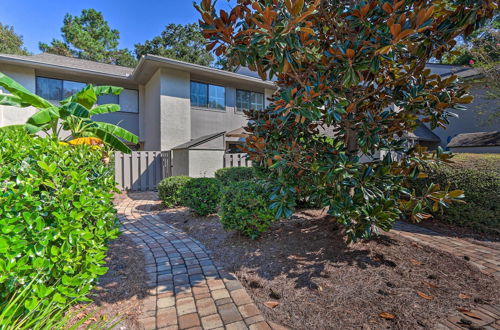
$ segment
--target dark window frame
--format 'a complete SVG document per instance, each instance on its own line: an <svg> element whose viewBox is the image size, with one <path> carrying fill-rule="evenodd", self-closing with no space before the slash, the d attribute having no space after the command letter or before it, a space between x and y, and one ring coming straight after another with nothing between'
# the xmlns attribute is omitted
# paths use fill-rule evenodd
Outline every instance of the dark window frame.
<svg viewBox="0 0 500 330"><path fill-rule="evenodd" d="M264 93L247 90L241 89L236 89L236 94L235 111L238 113L242 113L246 110L257 110L262 111L265 107L265 97ZM238 92L250 93L249 94L249 109L242 109L238 107ZM262 109L252 109L252 97L254 94L258 94L262 96Z"/></svg>
<svg viewBox="0 0 500 330"><path fill-rule="evenodd" d="M191 105L192 108L196 108L207 109L213 111L226 111L227 103L227 87L223 85L213 84L200 81L192 80L190 82L190 101L192 104L192 90L193 92L192 85L194 83L206 85L206 89L207 93L206 98L207 102L206 104L202 106L198 105ZM214 107L210 107L210 86L220 87L224 89L224 102L223 109Z"/></svg>

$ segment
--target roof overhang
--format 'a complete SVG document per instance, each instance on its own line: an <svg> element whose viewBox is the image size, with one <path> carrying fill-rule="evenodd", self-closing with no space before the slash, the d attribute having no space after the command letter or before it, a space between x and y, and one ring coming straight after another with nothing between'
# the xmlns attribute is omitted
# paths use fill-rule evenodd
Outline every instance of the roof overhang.
<svg viewBox="0 0 500 330"><path fill-rule="evenodd" d="M127 76L122 75L118 75L91 70L69 67L67 66L41 62L35 59L31 60L32 59L17 58L1 55L0 56L0 63L5 64L14 65L41 70L47 72L53 72L62 75L62 74L71 75L76 76L74 75L89 77L105 79L115 81L127 82L132 83L131 79Z"/></svg>
<svg viewBox="0 0 500 330"><path fill-rule="evenodd" d="M180 70L191 74L202 79L205 78L210 81L217 80L227 82L231 82L263 88L273 89L277 89L277 86L271 81L264 81L258 78L222 70L204 66L171 59L154 55L144 55L140 60L133 73L131 78L141 84L145 84L159 68L163 68Z"/></svg>

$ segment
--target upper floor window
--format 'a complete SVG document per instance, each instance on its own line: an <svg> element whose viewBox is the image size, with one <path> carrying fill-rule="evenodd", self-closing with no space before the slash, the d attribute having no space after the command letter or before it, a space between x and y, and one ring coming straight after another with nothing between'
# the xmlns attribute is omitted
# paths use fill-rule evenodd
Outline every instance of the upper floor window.
<svg viewBox="0 0 500 330"><path fill-rule="evenodd" d="M195 107L203 107L215 109L225 110L226 103L225 96L225 87L219 86L196 82L191 82L191 105Z"/></svg>
<svg viewBox="0 0 500 330"><path fill-rule="evenodd" d="M74 94L82 89L87 85L86 83L41 77L36 77L36 94L50 101L60 101ZM124 89L120 95L115 95L111 94L98 96L97 104L119 104L122 112L139 113L139 98L137 90Z"/></svg>
<svg viewBox="0 0 500 330"><path fill-rule="evenodd" d="M251 110L264 110L264 93L253 92L244 90L236 90L236 111L241 112Z"/></svg>

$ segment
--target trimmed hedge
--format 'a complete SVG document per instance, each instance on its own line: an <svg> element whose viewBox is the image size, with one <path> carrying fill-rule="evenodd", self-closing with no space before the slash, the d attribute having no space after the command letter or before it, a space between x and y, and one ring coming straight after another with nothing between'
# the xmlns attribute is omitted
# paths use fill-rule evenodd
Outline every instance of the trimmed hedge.
<svg viewBox="0 0 500 330"><path fill-rule="evenodd" d="M224 186L228 185L229 183L242 181L251 180L256 178L256 174L254 168L250 167L234 167L232 168L224 168L220 169L215 172L215 178L221 181Z"/></svg>
<svg viewBox="0 0 500 330"><path fill-rule="evenodd" d="M39 304L45 305L52 301L64 306L71 301L85 300L85 296L90 292L97 278L108 271L104 266L108 240L118 237L118 225L113 203L113 191L115 186L113 169L102 163L102 151L86 145L72 146L61 144L49 139L29 136L23 131L0 132L0 236L0 301L6 301L21 290L32 280L38 278L24 304L25 309L33 309ZM23 312L22 307L18 312Z"/></svg>
<svg viewBox="0 0 500 330"><path fill-rule="evenodd" d="M221 182L214 178L193 178L187 182L181 193L181 200L184 206L186 206L199 215L205 216L216 212L220 198Z"/></svg>
<svg viewBox="0 0 500 330"><path fill-rule="evenodd" d="M220 221L226 230L235 230L244 235L254 239L258 238L262 232L266 231L275 219L274 213L269 207L269 203L267 195L267 190L262 182L250 181L231 182L223 191L219 213Z"/></svg>
<svg viewBox="0 0 500 330"><path fill-rule="evenodd" d="M454 204L445 209L443 215L436 214L436 218L452 224L470 228L480 232L493 233L500 233L500 155L474 155L460 154L453 159L456 163L449 165L442 165L432 170L429 174L429 178L418 180L414 183L414 187L419 191L431 182L437 183L444 187L450 185L450 189L459 189L465 191L465 204Z"/></svg>
<svg viewBox="0 0 500 330"><path fill-rule="evenodd" d="M163 179L158 185L159 198L163 203L166 207L171 208L181 205L181 193L187 184L192 178L185 176L175 176Z"/></svg>

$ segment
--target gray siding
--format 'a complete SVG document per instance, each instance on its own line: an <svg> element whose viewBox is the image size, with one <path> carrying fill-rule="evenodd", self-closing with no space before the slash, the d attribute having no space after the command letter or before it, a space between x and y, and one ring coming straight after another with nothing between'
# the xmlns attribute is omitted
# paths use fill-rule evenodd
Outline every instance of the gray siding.
<svg viewBox="0 0 500 330"><path fill-rule="evenodd" d="M471 104L466 105L467 111L452 110L459 115L459 118L450 117L450 123L446 129L440 128L435 129L433 132L440 137L441 141L440 145L446 148L447 143L455 136L461 133L488 132L493 131L500 131L500 118L497 114L500 113L500 102L494 99L490 99L487 95L487 86L481 85L474 85L470 90L470 92L475 98ZM488 121L488 116L492 115L497 112L496 118Z"/></svg>

